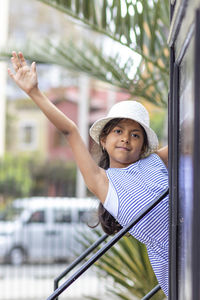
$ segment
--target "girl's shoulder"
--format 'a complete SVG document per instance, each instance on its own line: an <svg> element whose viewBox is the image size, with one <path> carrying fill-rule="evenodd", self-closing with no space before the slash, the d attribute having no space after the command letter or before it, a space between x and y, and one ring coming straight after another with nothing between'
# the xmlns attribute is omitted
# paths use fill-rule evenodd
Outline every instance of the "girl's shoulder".
<svg viewBox="0 0 200 300"><path fill-rule="evenodd" d="M142 164L151 164L156 166L160 165L160 166L165 168L167 170L165 163L163 161L160 156L156 153L151 153L150 155L145 158L141 159L140 162Z"/></svg>
<svg viewBox="0 0 200 300"><path fill-rule="evenodd" d="M166 169L166 167L163 161L158 154L154 152L154 153L149 154L147 157L143 158L142 158L135 163L134 163L129 166L137 166L146 165L159 166L157 165L164 166Z"/></svg>
<svg viewBox="0 0 200 300"><path fill-rule="evenodd" d="M155 173L155 177L158 171L159 172L168 176L168 170L165 164L158 154L154 153L151 153L150 155L145 158L144 158L139 161L138 170L139 171L144 173L145 175L145 172L151 173L153 177L154 171Z"/></svg>
<svg viewBox="0 0 200 300"><path fill-rule="evenodd" d="M144 163L153 162L151 163L155 162L162 163L162 161L158 154L157 155L154 151L154 153L149 154L147 157L143 158L140 159L140 163Z"/></svg>
<svg viewBox="0 0 200 300"><path fill-rule="evenodd" d="M164 163L160 157L155 153L151 153L151 154L144 158L142 158L139 160L129 165L128 167L124 168L111 168L107 169L106 173L119 173L117 172L121 173L125 172L126 173L130 171L132 172L133 170L141 172L143 169L144 173L146 168L147 169L152 168L150 169L157 168L162 169L168 172L168 171Z"/></svg>

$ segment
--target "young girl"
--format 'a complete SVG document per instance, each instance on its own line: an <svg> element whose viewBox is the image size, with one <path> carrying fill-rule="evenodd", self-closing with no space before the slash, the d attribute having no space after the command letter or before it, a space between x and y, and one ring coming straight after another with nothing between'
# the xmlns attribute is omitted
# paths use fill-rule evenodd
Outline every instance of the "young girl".
<svg viewBox="0 0 200 300"><path fill-rule="evenodd" d="M38 85L36 69L36 64L33 62L30 68L27 64L21 52L17 55L14 51L11 59L15 73L8 69L8 74L24 92L26 92L44 113L47 117L66 137L74 155L75 160L84 178L86 184L90 191L100 199L99 217L103 228L107 233L112 234L120 230L121 226L125 226L147 205L156 197L160 195L168 185L168 173L166 168L168 157L168 151L167 147L157 150L158 144L157 136L149 125L149 116L144 106L135 101L123 101L118 103L113 106L107 116L95 122L90 130L90 134L94 141L99 144L102 150L102 155L99 167L94 161L81 138L77 127L74 122L67 117L53 105L45 95L39 90ZM168 197L166 197L136 225L130 231L131 234L146 245L151 263L158 280L166 295L168 294L168 246L169 226Z"/></svg>

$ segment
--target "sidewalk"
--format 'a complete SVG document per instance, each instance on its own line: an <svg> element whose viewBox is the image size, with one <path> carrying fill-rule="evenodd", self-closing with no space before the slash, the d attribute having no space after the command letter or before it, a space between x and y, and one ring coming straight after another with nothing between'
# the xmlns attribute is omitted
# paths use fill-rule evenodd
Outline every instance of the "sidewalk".
<svg viewBox="0 0 200 300"><path fill-rule="evenodd" d="M45 300L53 291L53 281L56 276L64 270L64 265L48 266L30 266L25 266L19 267L5 266L1 266L0 271L0 300ZM64 300L81 300L86 299L85 296L101 297L102 300L106 298L105 293L106 286L107 282L106 280L100 280L97 276L94 271L88 270L85 274L76 280L63 294L59 299ZM63 283L61 281L60 285Z"/></svg>

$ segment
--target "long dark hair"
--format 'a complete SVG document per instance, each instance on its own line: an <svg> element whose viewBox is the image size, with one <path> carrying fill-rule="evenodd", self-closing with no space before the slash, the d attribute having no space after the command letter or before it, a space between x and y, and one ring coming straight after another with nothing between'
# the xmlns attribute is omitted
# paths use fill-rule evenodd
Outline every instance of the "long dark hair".
<svg viewBox="0 0 200 300"><path fill-rule="evenodd" d="M110 235L117 233L122 227L115 219L104 207L100 202L98 209L98 216L99 220L98 224L100 223L102 228L104 232ZM101 167L106 170L110 167L110 161L109 156L107 152L101 145L101 140L106 137L119 122L123 120L122 118L115 118L108 122L104 127L101 132L99 136L99 143L101 150L101 155L98 164ZM142 150L142 154L147 153L148 151L148 142L146 133L142 126L141 127L143 130L144 141Z"/></svg>

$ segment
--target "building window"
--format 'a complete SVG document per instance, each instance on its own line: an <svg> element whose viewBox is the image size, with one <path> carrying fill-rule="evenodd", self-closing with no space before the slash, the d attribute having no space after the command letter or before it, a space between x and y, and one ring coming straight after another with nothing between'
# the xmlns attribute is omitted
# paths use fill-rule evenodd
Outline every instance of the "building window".
<svg viewBox="0 0 200 300"><path fill-rule="evenodd" d="M32 122L25 122L20 125L20 149L25 150L36 150L37 145L36 136L36 124Z"/></svg>

